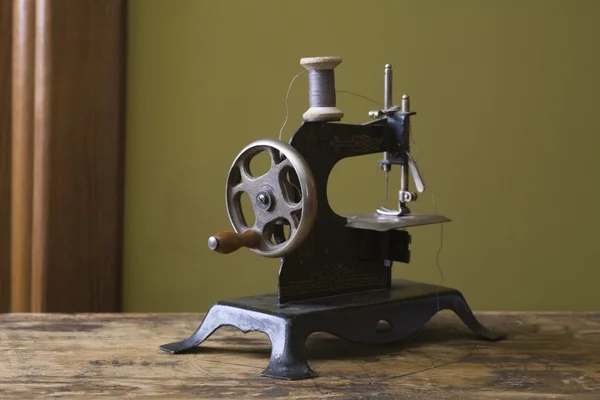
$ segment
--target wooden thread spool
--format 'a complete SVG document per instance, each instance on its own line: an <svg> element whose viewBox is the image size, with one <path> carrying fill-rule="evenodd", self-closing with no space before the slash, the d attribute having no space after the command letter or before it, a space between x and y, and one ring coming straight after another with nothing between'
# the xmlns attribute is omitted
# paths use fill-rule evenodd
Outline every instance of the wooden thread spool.
<svg viewBox="0 0 600 400"><path fill-rule="evenodd" d="M309 103L310 107L303 115L303 119L307 121L338 121L342 119L344 114L341 110L336 107L336 99L334 70L342 61L340 57L312 57L300 59L300 64L309 71Z"/></svg>

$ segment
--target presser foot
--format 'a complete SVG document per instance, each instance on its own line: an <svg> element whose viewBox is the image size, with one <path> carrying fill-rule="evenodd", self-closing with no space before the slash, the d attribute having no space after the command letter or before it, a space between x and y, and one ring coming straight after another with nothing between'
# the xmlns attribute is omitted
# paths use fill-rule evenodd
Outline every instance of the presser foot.
<svg viewBox="0 0 600 400"><path fill-rule="evenodd" d="M397 217L406 215L410 214L410 210L407 206L402 206L398 209L400 210L391 209L384 207L378 207L376 211L378 215Z"/></svg>
<svg viewBox="0 0 600 400"><path fill-rule="evenodd" d="M221 326L233 326L245 333L255 331L266 333L271 341L272 347L269 364L261 375L269 378L292 380L309 378L317 376L307 362L305 342L309 335L316 332L326 332L352 342L370 344L383 344L395 342L408 336L424 326L434 315L443 310L452 310L472 332L482 339L496 341L504 339L507 335L487 329L475 317L461 293L457 290L440 286L397 279L390 289L374 290L282 305L278 304L277 295L254 296L218 302L212 307L199 327L188 339L160 346L161 350L174 354L184 353L204 342ZM381 328L381 321L385 321L385 329Z"/></svg>

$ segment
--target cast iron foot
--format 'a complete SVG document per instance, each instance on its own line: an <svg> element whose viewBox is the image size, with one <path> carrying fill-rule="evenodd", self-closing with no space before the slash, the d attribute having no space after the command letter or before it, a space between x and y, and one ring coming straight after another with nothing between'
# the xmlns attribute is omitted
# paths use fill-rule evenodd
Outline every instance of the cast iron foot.
<svg viewBox="0 0 600 400"><path fill-rule="evenodd" d="M475 317L461 293L456 290L439 286L402 280L397 280L390 290L376 290L284 305L278 305L276 295L257 296L218 302L212 306L199 328L186 340L161 346L162 350L175 354L182 353L201 344L221 326L234 326L243 332L258 331L267 333L272 345L270 362L261 375L281 379L300 379L314 377L318 375L310 368L305 355L305 342L308 336L315 332L326 332L353 342L374 344L395 342L408 336L422 327L438 312L445 309L454 311L467 327L482 339L493 341L502 340L507 335L486 329ZM382 320L388 323L388 329L378 329Z"/></svg>
<svg viewBox="0 0 600 400"><path fill-rule="evenodd" d="M160 349L173 354L182 353L199 345L206 340L221 326L233 326L245 333L252 331L266 332L271 342L272 350L269 364L261 375L270 377L290 380L295 379L307 378L316 376L309 366L304 354L307 335L303 334L304 330L289 318L283 315L271 315L244 308L221 304L213 305L198 329L188 339L178 342L162 345Z"/></svg>

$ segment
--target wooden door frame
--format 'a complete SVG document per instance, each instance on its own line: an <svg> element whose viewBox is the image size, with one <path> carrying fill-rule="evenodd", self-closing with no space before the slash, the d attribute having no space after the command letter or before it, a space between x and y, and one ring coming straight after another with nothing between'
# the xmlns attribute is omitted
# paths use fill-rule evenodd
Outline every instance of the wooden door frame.
<svg viewBox="0 0 600 400"><path fill-rule="evenodd" d="M0 252L10 248L10 257L0 257L0 283L10 276L10 296L0 295L0 311L27 312L120 312L122 305L121 286L125 95L126 25L126 0L1 0L0 10L12 6L11 30L12 34L11 111L10 168L10 190L0 190L0 217L10 203L10 247L6 243L6 222L0 226ZM0 159L6 159L7 146L0 146ZM8 285L0 285L2 291Z"/></svg>
<svg viewBox="0 0 600 400"><path fill-rule="evenodd" d="M10 270L11 258L10 246L11 194L11 144L12 84L12 19L13 14L12 10L13 0L0 0L0 312L6 312L10 310L10 300L11 278Z"/></svg>

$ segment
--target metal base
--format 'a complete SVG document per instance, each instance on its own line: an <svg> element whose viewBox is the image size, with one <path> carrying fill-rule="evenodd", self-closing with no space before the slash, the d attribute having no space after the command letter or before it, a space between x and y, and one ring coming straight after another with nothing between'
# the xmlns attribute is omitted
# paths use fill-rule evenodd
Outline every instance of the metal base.
<svg viewBox="0 0 600 400"><path fill-rule="evenodd" d="M492 331L482 326L473 314L461 293L456 290L440 286L403 280L395 280L391 289L368 291L282 305L278 304L276 295L255 296L217 302L212 306L201 325L188 339L160 346L161 350L174 354L182 353L201 344L221 326L233 326L245 333L252 331L264 332L269 336L272 346L270 362L261 375L281 379L303 379L317 376L308 363L305 354L305 342L308 336L315 332L326 332L347 340L360 343L388 343L400 340L421 328L438 312L445 309L454 311L468 328L481 338L492 341L503 340L506 335Z"/></svg>

